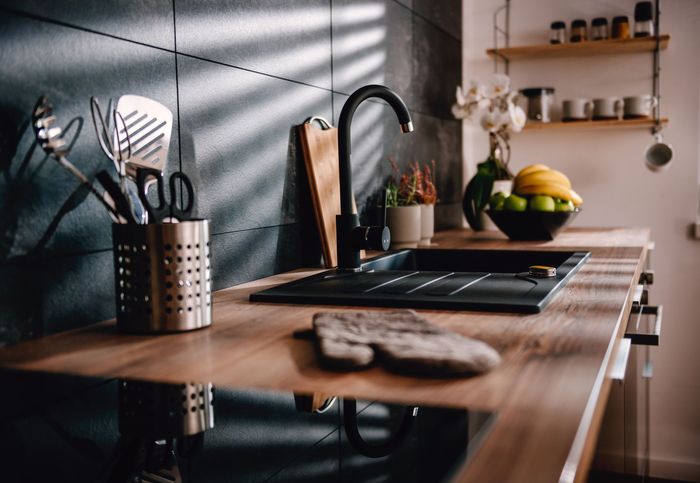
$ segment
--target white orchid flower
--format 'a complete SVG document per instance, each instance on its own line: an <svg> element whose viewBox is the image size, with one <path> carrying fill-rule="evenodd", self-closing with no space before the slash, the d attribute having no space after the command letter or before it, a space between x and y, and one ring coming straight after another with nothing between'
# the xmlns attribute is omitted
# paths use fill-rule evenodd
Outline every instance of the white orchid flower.
<svg viewBox="0 0 700 483"><path fill-rule="evenodd" d="M510 79L507 75L499 74L495 74L489 87L489 92L488 97L493 98L505 95L509 92L510 88Z"/></svg>
<svg viewBox="0 0 700 483"><path fill-rule="evenodd" d="M457 86L456 91L455 97L456 101L456 105L461 106L465 105L466 103L466 99L462 90L461 86Z"/></svg>
<svg viewBox="0 0 700 483"><path fill-rule="evenodd" d="M526 113L521 107L511 103L509 103L508 116L508 128L513 132L520 132L524 127L526 123L527 119Z"/></svg>
<svg viewBox="0 0 700 483"><path fill-rule="evenodd" d="M500 112L485 112L480 120L480 124L483 129L488 132L497 132L500 128L501 120L501 116Z"/></svg>

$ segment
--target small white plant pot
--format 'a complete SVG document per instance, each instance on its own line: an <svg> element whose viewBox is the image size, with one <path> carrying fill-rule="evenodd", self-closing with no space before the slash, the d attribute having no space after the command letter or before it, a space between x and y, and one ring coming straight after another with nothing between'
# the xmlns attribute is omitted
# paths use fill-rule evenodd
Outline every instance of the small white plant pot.
<svg viewBox="0 0 700 483"><path fill-rule="evenodd" d="M391 207L387 208L387 224L391 233L391 249L416 248L421 238L421 209L420 205L409 205L411 206Z"/></svg>
<svg viewBox="0 0 700 483"><path fill-rule="evenodd" d="M420 204L421 214L421 238L419 242L419 246L428 246L431 244L431 240L434 234L434 204Z"/></svg>

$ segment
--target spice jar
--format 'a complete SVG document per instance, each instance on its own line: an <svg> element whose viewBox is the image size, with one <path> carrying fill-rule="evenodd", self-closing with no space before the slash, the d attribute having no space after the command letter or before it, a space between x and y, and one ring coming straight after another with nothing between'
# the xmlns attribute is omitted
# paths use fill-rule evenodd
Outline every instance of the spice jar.
<svg viewBox="0 0 700 483"><path fill-rule="evenodd" d="M550 26L551 31L550 38L550 44L562 44L566 42L566 26L565 22L561 21L553 21Z"/></svg>
<svg viewBox="0 0 700 483"><path fill-rule="evenodd" d="M617 16L613 18L612 27L612 38L619 39L625 39L630 38L630 30L628 18L627 16Z"/></svg>
<svg viewBox="0 0 700 483"><path fill-rule="evenodd" d="M585 20L578 19L572 21L571 26L571 35L570 40L573 44L573 42L582 42L587 41L587 24Z"/></svg>
<svg viewBox="0 0 700 483"><path fill-rule="evenodd" d="M608 31L608 23L606 18L603 17L593 18L591 25L591 38L593 41L600 40L605 40L609 38Z"/></svg>
<svg viewBox="0 0 700 483"><path fill-rule="evenodd" d="M654 35L653 10L652 2L648 1L637 2L635 6L635 22L634 37L648 37Z"/></svg>

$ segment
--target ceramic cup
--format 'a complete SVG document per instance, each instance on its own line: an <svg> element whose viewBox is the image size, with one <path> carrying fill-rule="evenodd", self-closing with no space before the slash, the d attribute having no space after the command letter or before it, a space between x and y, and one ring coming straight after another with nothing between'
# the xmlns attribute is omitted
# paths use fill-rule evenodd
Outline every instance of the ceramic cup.
<svg viewBox="0 0 700 483"><path fill-rule="evenodd" d="M599 98L593 100L593 119L598 119L602 120L607 119L621 119L622 117L624 106L624 102L622 99L614 97L609 97L607 98Z"/></svg>
<svg viewBox="0 0 700 483"><path fill-rule="evenodd" d="M647 168L654 172L658 172L667 169L671 163L673 155L673 150L671 145L664 142L661 134L655 134L655 140L652 144L648 146L645 152L645 163Z"/></svg>
<svg viewBox="0 0 700 483"><path fill-rule="evenodd" d="M562 113L563 121L567 122L570 121L581 121L590 120L593 109L593 103L589 100L581 98L579 99L564 100Z"/></svg>
<svg viewBox="0 0 700 483"><path fill-rule="evenodd" d="M646 118L651 117L653 110L658 105L658 99L650 95L639 95L641 96L624 97L624 118Z"/></svg>

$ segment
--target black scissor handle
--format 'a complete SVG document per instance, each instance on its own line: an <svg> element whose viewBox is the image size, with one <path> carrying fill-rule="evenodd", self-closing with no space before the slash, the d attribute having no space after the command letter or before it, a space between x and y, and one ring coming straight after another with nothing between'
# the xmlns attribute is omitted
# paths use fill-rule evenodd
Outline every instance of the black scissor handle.
<svg viewBox="0 0 700 483"><path fill-rule="evenodd" d="M181 172L176 172L171 175L169 182L170 192L170 216L181 221L186 221L191 219L194 203L194 191L193 186L188 176ZM177 192L176 185L177 179L181 181L187 193L186 198L186 204L181 208L178 207L177 198Z"/></svg>
<svg viewBox="0 0 700 483"><path fill-rule="evenodd" d="M138 168L136 181L138 190L138 194L141 201L148 213L150 222L162 222L169 214L169 209L165 200L163 175L161 171L151 168ZM154 207L149 200L148 195L149 181L154 177L157 190L158 207Z"/></svg>

